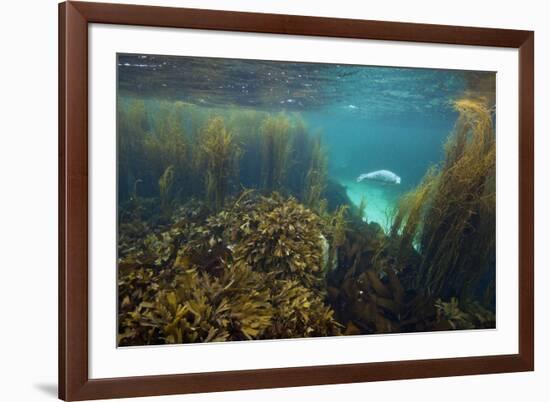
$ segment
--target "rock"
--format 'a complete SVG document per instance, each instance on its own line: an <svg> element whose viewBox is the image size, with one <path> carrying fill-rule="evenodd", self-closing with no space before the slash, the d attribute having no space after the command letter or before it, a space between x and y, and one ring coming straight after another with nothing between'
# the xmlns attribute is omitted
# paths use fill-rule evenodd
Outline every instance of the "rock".
<svg viewBox="0 0 550 402"><path fill-rule="evenodd" d="M321 256L323 269L326 272L332 269L330 262L330 255L329 251L330 249L328 241L324 235L320 234L319 236L320 244L322 251L322 258Z"/></svg>
<svg viewBox="0 0 550 402"><path fill-rule="evenodd" d="M344 334L345 335L360 335L361 333L360 329L350 321L347 324Z"/></svg>

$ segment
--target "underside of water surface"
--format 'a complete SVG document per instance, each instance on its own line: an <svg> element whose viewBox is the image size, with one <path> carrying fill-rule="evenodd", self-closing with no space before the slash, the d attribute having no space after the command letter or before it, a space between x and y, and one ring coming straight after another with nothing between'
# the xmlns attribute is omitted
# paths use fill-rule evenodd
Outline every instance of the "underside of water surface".
<svg viewBox="0 0 550 402"><path fill-rule="evenodd" d="M495 72L486 72L149 55L119 54L117 62L118 346L131 346L185 343L495 328L495 214Z"/></svg>

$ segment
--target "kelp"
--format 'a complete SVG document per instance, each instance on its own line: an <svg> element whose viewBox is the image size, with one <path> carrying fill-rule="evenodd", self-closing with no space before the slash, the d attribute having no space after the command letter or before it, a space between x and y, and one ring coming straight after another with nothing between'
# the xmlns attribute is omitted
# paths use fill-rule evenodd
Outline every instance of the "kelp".
<svg viewBox="0 0 550 402"><path fill-rule="evenodd" d="M341 205L332 215L330 221L330 226L332 230L332 242L334 247L339 247L343 245L345 241L346 235L346 218L349 208L347 205Z"/></svg>
<svg viewBox="0 0 550 402"><path fill-rule="evenodd" d="M269 197L262 197L246 189L223 210L214 215L204 214L199 206L192 202L174 212L171 224L147 229L150 233L144 237L137 227L126 225L124 229L130 231L119 241L119 345L180 343L336 335L340 334L341 326L336 320L332 308L324 302L326 295L320 285L323 281L320 221L313 213L291 198L286 199L276 194ZM252 243L265 250L261 256L253 251ZM267 219L280 225L273 229Z"/></svg>
<svg viewBox="0 0 550 402"><path fill-rule="evenodd" d="M153 114L152 125L152 133L146 137L144 145L148 161L148 167L155 169L161 169L169 165L174 166L175 171L182 172L187 169L188 159L188 148L189 146L182 117L185 106L182 102L178 102L170 103L165 101L160 104L157 111Z"/></svg>
<svg viewBox="0 0 550 402"><path fill-rule="evenodd" d="M341 205L338 209L331 214L327 212L321 215L324 222L324 228L329 240L329 249L326 268L331 269L338 265L338 249L345 244L346 239L347 221L347 217L349 209L348 205Z"/></svg>
<svg viewBox="0 0 550 402"><path fill-rule="evenodd" d="M149 129L148 117L144 101L133 100L125 102L120 99L117 103L117 145L118 151L117 156L118 182L118 195L119 199L124 200L131 196L131 191L136 180L143 179L138 163L145 157L145 153L143 149L143 143Z"/></svg>
<svg viewBox="0 0 550 402"><path fill-rule="evenodd" d="M174 167L175 166L171 165L166 168L164 172L161 176L158 181L159 189L159 196L161 212L164 216L170 216L172 210L173 204L173 197L172 190L174 179Z"/></svg>
<svg viewBox="0 0 550 402"><path fill-rule="evenodd" d="M412 299L408 308L415 319L406 323L405 330L421 330L489 327L494 320L477 320L468 315L466 323L461 321L460 315L446 321L441 319L444 305L449 316L467 306L471 306L479 300L489 307L494 306L494 296L487 298L477 292L488 279L487 273L494 264L494 216L495 212L494 197L495 140L490 109L479 99L463 99L454 103L459 116L456 126L445 147L446 155L442 165L430 168L421 183L414 189L401 198L396 209L389 235L381 241L371 261L375 271L383 275L396 271L405 288L411 292ZM442 304L444 299L451 300L446 304Z"/></svg>
<svg viewBox="0 0 550 402"><path fill-rule="evenodd" d="M314 136L299 115L272 114L251 110L230 112L219 109L204 109L179 102L119 102L119 170L124 189L120 190L118 252L118 341L121 346L134 345L247 340L494 327L494 278L488 270L494 265L495 141L490 108L480 99L461 99L453 103L459 119L445 146L445 161L429 170L420 184L400 199L387 234L376 222L367 223L365 198L357 207L351 203L343 186L327 177L327 155L320 136ZM135 161L134 156L146 161L147 171Z"/></svg>
<svg viewBox="0 0 550 402"><path fill-rule="evenodd" d="M229 131L235 133L235 139L242 151L241 157L239 161L239 182L243 187L260 189L262 183L262 155L261 151L263 138L261 130L263 122L270 115L266 112L262 112L253 110L236 110L229 113L227 120L227 126Z"/></svg>
<svg viewBox="0 0 550 402"><path fill-rule="evenodd" d="M267 117L263 122L261 127L262 141L261 155L262 164L261 168L262 180L262 187L265 193L269 194L273 191L282 191L284 188L286 177L288 173L290 150L290 123L287 117L281 114L281 115Z"/></svg>
<svg viewBox="0 0 550 402"><path fill-rule="evenodd" d="M267 339L279 339L330 336L340 335L342 326L335 320L334 313L331 307L325 304L322 296L301 284L297 280L275 280L271 289L272 296L271 300L274 307L274 314L271 325L266 330L265 335Z"/></svg>
<svg viewBox="0 0 550 402"><path fill-rule="evenodd" d="M215 116L209 120L200 137L200 148L201 154L205 167L205 191L207 203L213 210L219 211L224 204L225 198L228 192L228 188L238 174L238 163L241 153L241 149L236 142L232 133L226 129L223 118L219 116Z"/></svg>
<svg viewBox="0 0 550 402"><path fill-rule="evenodd" d="M430 170L420 185L403 199L395 216L392 231L392 236L401 235L399 258L404 259L412 247L416 247L423 257L416 273L414 286L432 297L459 297L464 300L475 297L476 284L494 262L495 230L495 180L496 144L491 112L482 99L462 99L454 102L454 107L459 116L455 127L445 146L445 158L440 167Z"/></svg>
<svg viewBox="0 0 550 402"><path fill-rule="evenodd" d="M466 303L463 308L460 307L458 299L453 297L447 303L438 298L435 303L436 315L436 321L434 329L438 330L494 328L495 324L495 314L484 308L479 304L475 302Z"/></svg>
<svg viewBox="0 0 550 402"><path fill-rule="evenodd" d="M178 102L158 102L152 106L151 102L132 100L119 100L117 120L118 124L118 154L119 198L126 201L131 195L131 189L136 180L141 180L140 189L143 197L158 196L158 190L157 181L169 165L174 167L174 182L180 193L187 193L190 178L187 174L190 168L191 142L184 126L183 116L188 114L189 105Z"/></svg>
<svg viewBox="0 0 550 402"><path fill-rule="evenodd" d="M357 214L360 220L367 221L366 208L367 210L367 200L365 196L362 196L360 200L360 203L357 208Z"/></svg>
<svg viewBox="0 0 550 402"><path fill-rule="evenodd" d="M139 341L148 344L210 342L233 340L244 340L257 338L270 325L273 309L269 301L269 294L262 284L260 276L243 267L224 270L220 277L213 277L208 274L190 270L178 272L172 285L157 292L154 302L142 302L126 319L127 328L120 340ZM138 335L142 339L135 339Z"/></svg>
<svg viewBox="0 0 550 402"><path fill-rule="evenodd" d="M416 248L418 248L419 234L422 231L426 206L432 191L437 182L436 180L437 172L435 167L431 167L427 172L419 185L414 189L403 196L398 203L393 218L392 224L390 230L390 237L384 247L393 246L392 253L396 255L394 268L402 272L409 264L411 259L417 256Z"/></svg>
<svg viewBox="0 0 550 402"><path fill-rule="evenodd" d="M306 175L304 185L304 193L302 199L307 207L314 208L318 207L326 186L327 168L327 157L325 151L322 146L321 137L317 136L314 141L311 150L310 161L309 168Z"/></svg>
<svg viewBox="0 0 550 402"><path fill-rule="evenodd" d="M291 125L289 135L290 150L289 157L288 166L290 173L287 177L286 186L291 194L303 201L302 193L305 187L306 177L311 164L311 158L313 143L315 137L300 114L295 113L288 116Z"/></svg>
<svg viewBox="0 0 550 402"><path fill-rule="evenodd" d="M142 165L149 168L143 171L140 175L144 177L144 185L147 189L147 183L153 177L160 177L171 165L172 173L172 180L179 193L185 193L188 186L188 178L185 172L189 170L189 166L190 144L183 124L182 115L185 106L180 102L171 103L167 102L161 102L158 106L158 110L152 113L151 126L150 130L145 137L142 145L143 147L144 159ZM149 189L149 194L154 195L153 189Z"/></svg>
<svg viewBox="0 0 550 402"><path fill-rule="evenodd" d="M306 208L293 198L285 199L275 193L268 197L263 197L257 202L240 212L240 225L234 235L237 242L234 251L235 263L252 267L256 270L273 273L278 278L295 279L308 288L319 288L323 280L323 259L321 241L322 236L320 219L311 211Z"/></svg>
<svg viewBox="0 0 550 402"><path fill-rule="evenodd" d="M212 211L220 211L227 197L234 196L241 190L241 186L262 190L266 196L274 191L287 195L292 195L310 207L316 208L325 196L327 164L325 151L319 135L312 135L300 115L273 114L252 110L229 111L222 109L200 107L179 101L136 100L120 98L118 110L118 138L119 198L122 203L131 199L134 182L140 181L140 195L144 198L159 197L158 179L169 166L173 167L174 197L183 202L193 198L205 198Z"/></svg>

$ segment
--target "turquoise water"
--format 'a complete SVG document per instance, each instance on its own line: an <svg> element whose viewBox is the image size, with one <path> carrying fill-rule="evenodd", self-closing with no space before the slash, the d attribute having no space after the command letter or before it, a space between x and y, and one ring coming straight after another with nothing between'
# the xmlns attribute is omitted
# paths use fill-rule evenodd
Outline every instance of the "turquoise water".
<svg viewBox="0 0 550 402"><path fill-rule="evenodd" d="M363 198L367 200L366 220L375 221L387 229L392 211L399 196L417 185L429 167L442 159L444 142L452 130L457 117L449 103L475 86L478 95L494 97L494 73L483 72L322 64L142 55L118 55L119 93L122 97L134 97L154 101L161 100L182 101L204 109L229 110L253 110L272 113L284 112L292 116L300 115L310 132L320 132L328 157L328 177L343 185L350 200L358 206ZM356 178L361 174L383 169L391 171L402 178L399 185L381 184L369 181L356 182Z"/></svg>
<svg viewBox="0 0 550 402"><path fill-rule="evenodd" d="M421 109L422 104L419 100L417 107L411 104L403 105L401 111L390 108L386 111L380 108L374 114L369 114L368 101L365 107L365 111L343 107L329 110L323 113L314 112L309 119L315 125L324 128L323 135L329 154L329 174L345 186L348 196L358 206L363 196L367 202L366 217L367 221L375 221L387 230L393 209L400 195L416 186L430 166L439 162L443 156L443 146L456 121L456 116L442 97L433 112ZM358 183L356 179L360 174L383 169L389 170L401 177L400 185L389 185L364 181Z"/></svg>

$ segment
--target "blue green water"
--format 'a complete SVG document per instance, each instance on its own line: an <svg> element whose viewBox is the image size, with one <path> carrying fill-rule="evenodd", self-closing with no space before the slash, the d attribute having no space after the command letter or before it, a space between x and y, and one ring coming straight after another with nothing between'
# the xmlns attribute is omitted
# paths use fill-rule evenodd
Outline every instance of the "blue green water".
<svg viewBox="0 0 550 402"><path fill-rule="evenodd" d="M151 102L158 100L182 101L207 110L254 110L273 113L285 112L291 115L300 115L311 132L320 132L328 155L328 177L344 185L348 196L357 206L363 198L367 200L366 220L378 222L387 229L389 217L400 195L417 185L429 167L442 159L445 140L452 130L457 117L449 103L475 86L477 95L494 97L494 73L485 72L382 67L206 58L141 55L118 55L119 95L147 99ZM359 183L355 180L360 174L383 169L390 170L402 178L399 185L386 185L364 181Z"/></svg>
<svg viewBox="0 0 550 402"><path fill-rule="evenodd" d="M443 145L454 124L456 117L443 103L434 114L416 112L412 109L397 113L393 110L388 110L387 114L380 111L376 116L366 116L356 109L333 109L324 113L311 113L310 122L324 128L324 136L329 152L329 171L331 176L346 186L348 196L357 206L361 201L361 197L365 197L367 204L366 214L369 221L375 221L387 228L393 208L400 195L416 186L430 166L439 162L443 155ZM401 185L386 185L369 182L357 183L356 179L360 174L383 169L389 170L401 177Z"/></svg>

